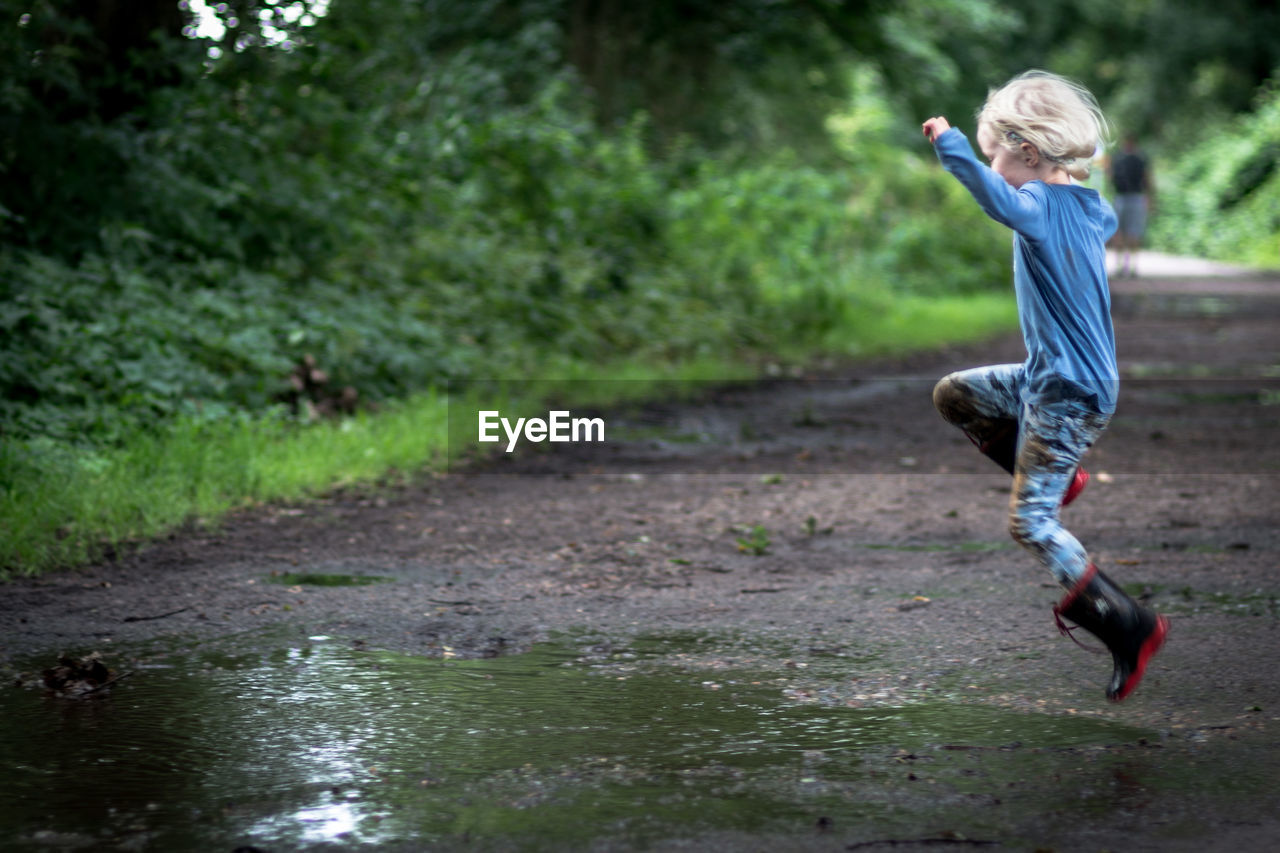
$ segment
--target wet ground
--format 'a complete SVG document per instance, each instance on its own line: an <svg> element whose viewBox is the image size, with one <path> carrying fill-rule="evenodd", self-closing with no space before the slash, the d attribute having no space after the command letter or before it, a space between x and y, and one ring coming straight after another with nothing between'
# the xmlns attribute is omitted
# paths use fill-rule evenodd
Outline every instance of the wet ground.
<svg viewBox="0 0 1280 853"><path fill-rule="evenodd" d="M1134 697L1117 706L1102 697L1110 663L1058 636L1049 610L1060 592L1005 533L1007 479L930 410L932 381L952 369L1021 358L1017 338L704 394L701 399L604 414L612 440L500 460L414 487L249 512L215 531L192 529L111 564L0 586L0 664L12 679L32 683L59 655L98 651L119 681L85 699L54 698L33 687L0 691L0 825L5 849L291 849L800 850L980 848L1083 850L1266 850L1280 837L1280 634L1280 280L1146 256L1139 277L1112 283L1124 385L1118 418L1086 461L1095 480L1065 516L1103 569L1173 620L1170 641Z"/></svg>

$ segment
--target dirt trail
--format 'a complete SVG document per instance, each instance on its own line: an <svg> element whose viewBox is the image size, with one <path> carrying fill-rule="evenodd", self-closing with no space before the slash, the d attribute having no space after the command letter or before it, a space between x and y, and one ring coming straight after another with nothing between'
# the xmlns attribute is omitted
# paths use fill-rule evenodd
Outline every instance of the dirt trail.
<svg viewBox="0 0 1280 853"><path fill-rule="evenodd" d="M867 707L942 699L1056 714L1090 715L1156 730L1180 749L1211 742L1280 768L1275 735L1280 729L1280 523L1280 279L1216 268L1180 278L1177 259L1147 257L1139 270L1162 275L1112 282L1123 386L1114 424L1085 462L1095 479L1066 519L1102 567L1173 618L1170 641L1133 699L1114 707L1102 695L1110 664L1058 636L1049 610L1059 594L1047 573L1010 543L1006 532L1007 478L931 411L932 381L953 369L1022 358L1017 337L855 367L833 377L804 377L712 393L703 401L605 415L609 431L632 439L497 460L486 469L451 474L414 488L373 496L340 495L305 505L237 516L216 532L186 532L113 563L0 586L0 657L106 647L163 637L214 638L280 623L387 648L437 656L478 657L515 653L561 631L625 641L638 635L688 632L730 638L691 664L713 670L736 648L766 640L782 653L758 666L795 667L809 656L862 650L866 657L840 681L796 678L789 695L797 701ZM1194 816L1224 846L1261 850L1278 825L1260 813ZM1077 845L1178 850L1118 816L1124 840L1080 832ZM335 588L270 582L283 573L377 575L395 582ZM1149 804L1146 818L1167 828L1183 818L1174 805ZM1274 793L1259 792L1256 808L1276 806Z"/></svg>

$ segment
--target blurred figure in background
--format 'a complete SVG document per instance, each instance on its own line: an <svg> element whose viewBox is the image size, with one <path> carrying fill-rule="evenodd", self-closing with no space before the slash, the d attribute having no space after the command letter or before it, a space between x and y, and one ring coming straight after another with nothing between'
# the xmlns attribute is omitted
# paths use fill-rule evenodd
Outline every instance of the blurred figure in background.
<svg viewBox="0 0 1280 853"><path fill-rule="evenodd" d="M1114 242L1117 255L1116 277L1137 276L1135 253L1142 247L1152 188L1151 171L1147 158L1138 151L1136 141L1132 135L1125 137L1121 152L1113 157L1110 164L1109 177L1114 195L1113 204L1119 222Z"/></svg>

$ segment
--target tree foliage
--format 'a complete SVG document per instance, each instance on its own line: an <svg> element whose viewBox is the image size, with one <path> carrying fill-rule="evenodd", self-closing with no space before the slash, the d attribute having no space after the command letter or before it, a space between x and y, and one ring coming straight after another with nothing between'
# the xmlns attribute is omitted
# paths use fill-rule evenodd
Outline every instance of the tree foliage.
<svg viewBox="0 0 1280 853"><path fill-rule="evenodd" d="M1154 225L1153 238L1165 249L1280 269L1280 87L1270 86L1260 94L1256 111L1233 118L1221 132L1203 139L1174 162L1160 177L1161 216Z"/></svg>
<svg viewBox="0 0 1280 853"><path fill-rule="evenodd" d="M1160 141L1174 149L1199 138L1218 121L1250 108L1258 89L1280 66L1280 7L1265 0L1187 0L1176 4L1143 0L1076 0L1069 2L1036 4L1033 11L1021 11L1019 25L1005 34L1006 55L1019 67L1046 67L1082 79L1097 95L1123 130Z"/></svg>
<svg viewBox="0 0 1280 853"><path fill-rule="evenodd" d="M323 21L286 49L224 36L213 62L189 40L157 48L183 69L180 83L155 87L137 109L116 117L96 115L70 125L68 145L80 151L92 139L104 172L43 163L48 182L74 185L73 201L49 194L11 211L3 268L0 426L11 435L111 440L179 415L210 418L282 404L293 366L310 355L339 387L349 385L370 401L469 376L546 369L558 360L673 359L708 353L768 352L799 337L822 335L892 278L919 289L970 287L946 277L912 279L914 242L895 255L873 249L875 234L915 215L880 182L854 183L862 163L823 171L784 150L728 159L707 155L715 140L689 132L655 148L654 120L641 109L602 132L592 91L566 57L566 31L552 17L502 13L512 4L425 4L450 16L392 0L335 4ZM943 186L940 176L903 167L892 187ZM65 8L46 7L19 30L69 19ZM855 199L876 221L849 215ZM971 240L991 240L979 223Z"/></svg>
<svg viewBox="0 0 1280 853"><path fill-rule="evenodd" d="M925 114L971 114L988 87L1033 64L1081 76L1135 123L1188 128L1208 101L1234 110L1276 63L1272 5L1238 0L1183 5L1083 0L1025 8L998 0L652 0L332 0L238 0L211 6L217 39L201 38L192 12L166 0L0 0L0 275L0 428L9 436L110 439L179 415L213 418L280 405L291 369L306 355L369 401L518 364L529 371L557 359L678 358L701 353L759 353L829 334L849 312L873 312L889 293L965 293L1006 282L1002 239L935 169L906 153ZM1224 177L1217 205L1250 211L1272 186L1274 146L1260 142Z"/></svg>

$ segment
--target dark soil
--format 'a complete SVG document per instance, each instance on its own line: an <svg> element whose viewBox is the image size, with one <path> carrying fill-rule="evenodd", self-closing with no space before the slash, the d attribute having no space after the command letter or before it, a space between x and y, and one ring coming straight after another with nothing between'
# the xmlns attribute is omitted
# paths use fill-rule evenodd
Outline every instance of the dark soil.
<svg viewBox="0 0 1280 853"><path fill-rule="evenodd" d="M942 698L1046 713L1091 715L1160 731L1173 744L1217 743L1280 768L1275 735L1280 729L1280 279L1236 277L1115 281L1116 332L1125 381L1114 423L1086 460L1094 481L1064 517L1104 570L1172 619L1170 641L1131 700L1112 706L1102 697L1110 663L1057 635L1050 608L1060 595L1047 571L1011 543L1006 531L1008 479L933 412L929 393L937 377L963 367L1022 359L1017 337L752 386L710 391L699 401L605 414L609 430L641 437L501 458L408 488L333 496L300 506L266 508L232 517L214 531L189 530L103 565L0 586L0 660L36 653L99 649L164 637L210 639L281 624L411 653L472 657L514 654L563 631L618 638L687 632L770 641L782 649L777 668L834 650L865 650L867 659L836 684L795 676L792 699L869 707ZM1264 849L1277 832L1274 791L1260 791L1252 812L1195 815L1224 847L1198 840L1196 848ZM1065 848L1179 849L1146 837L1147 827L1182 819L1155 803L1118 838L1082 834ZM290 574L380 576L392 582L323 587ZM713 670L727 650L719 647L694 664Z"/></svg>

